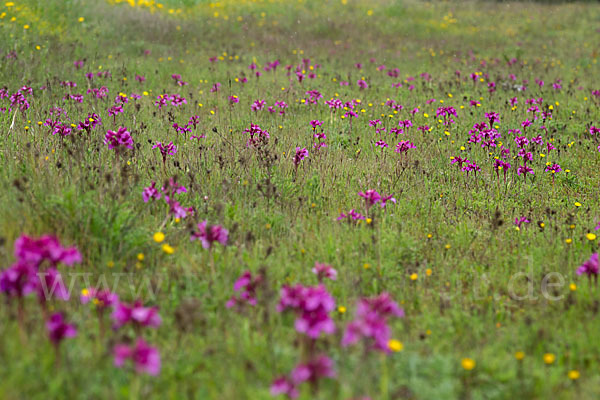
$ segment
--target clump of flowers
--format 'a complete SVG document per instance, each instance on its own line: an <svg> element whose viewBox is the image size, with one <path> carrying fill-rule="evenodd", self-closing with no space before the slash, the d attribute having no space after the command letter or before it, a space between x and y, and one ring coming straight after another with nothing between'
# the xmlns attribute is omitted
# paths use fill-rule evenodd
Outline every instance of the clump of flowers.
<svg viewBox="0 0 600 400"><path fill-rule="evenodd" d="M262 274L255 275L253 276L251 272L247 270L235 281L233 288L238 295L233 295L227 302L225 307L230 308L234 307L241 309L245 305L256 306L257 302L256 293L257 289L264 283L264 278Z"/></svg>
<svg viewBox="0 0 600 400"><path fill-rule="evenodd" d="M128 132L126 127L120 126L117 131L108 130L105 136L104 142L110 150L114 149L117 153L124 148L133 149L133 141L131 137L130 132Z"/></svg>
<svg viewBox="0 0 600 400"><path fill-rule="evenodd" d="M337 276L338 274L336 270L330 265L322 263L316 262L314 268L313 266L312 272L316 275L320 284L326 278L334 281L337 280Z"/></svg>
<svg viewBox="0 0 600 400"><path fill-rule="evenodd" d="M595 253L590 256L590 258L583 263L576 271L577 275L583 275L583 274L587 275L590 282L593 278L595 285L598 281L599 263L599 258L598 253Z"/></svg>
<svg viewBox="0 0 600 400"><path fill-rule="evenodd" d="M160 142L157 142L153 147L154 150L154 148L158 148L161 154L163 162L163 165L165 165L166 161L168 155L175 155L177 152L177 147L172 143L174 142L169 142L168 144L164 144Z"/></svg>
<svg viewBox="0 0 600 400"><path fill-rule="evenodd" d="M269 132L260 128L261 127L255 124L251 124L250 128L248 128L243 132L249 134L249 137L247 142L247 146L257 148L267 143L270 136Z"/></svg>
<svg viewBox="0 0 600 400"><path fill-rule="evenodd" d="M151 200L158 200L162 197L168 206L168 215L172 216L177 219L181 219L185 218L189 215L193 215L194 211L193 207L183 208L175 196L181 193L187 193L187 189L183 186L177 183L174 178L170 178L159 191L156 186L156 182L152 182L151 186L144 188L142 194L143 201L146 203ZM167 220L164 220L163 227Z"/></svg>
<svg viewBox="0 0 600 400"><path fill-rule="evenodd" d="M288 376L282 376L278 378L272 383L270 391L273 396L281 395L282 394L292 399L297 398L299 394L298 386L307 381L315 390L319 380L323 378L336 378L333 360L326 355L320 354L306 362L298 364L291 372Z"/></svg>
<svg viewBox="0 0 600 400"><path fill-rule="evenodd" d="M161 323L161 319L158 313L158 307L144 307L141 301L137 300L132 304L128 304L121 302L117 302L114 306L113 312L111 316L113 320L113 327L117 329L128 323L133 324L136 328L143 327L148 327L157 328Z"/></svg>
<svg viewBox="0 0 600 400"><path fill-rule="evenodd" d="M229 233L227 229L220 225L208 225L206 220L197 225L198 231L192 232L191 236L191 240L199 240L205 249L211 249L215 243L219 243L224 246L226 246L228 241L228 235Z"/></svg>
<svg viewBox="0 0 600 400"><path fill-rule="evenodd" d="M297 316L295 323L295 327L298 332L303 333L313 339L317 338L322 334L333 334L335 331L335 324L328 314L335 309L335 301L322 284L315 287L307 287L299 284L295 286L284 286L281 290L280 297L280 301L276 309L280 312L290 310L294 311Z"/></svg>
<svg viewBox="0 0 600 400"><path fill-rule="evenodd" d="M350 322L345 331L342 341L342 346L348 346L356 343L361 339L365 339L371 348L384 352L389 352L388 343L391 337L391 331L388 325L388 319L392 317L404 318L404 310L396 304L388 293L383 293L378 296L371 298L364 298L359 300L354 321Z"/></svg>
<svg viewBox="0 0 600 400"><path fill-rule="evenodd" d="M72 324L67 323L62 313L58 312L51 315L46 323L46 327L48 332L49 338L51 342L57 350L61 342L66 338L72 338L77 335L77 331L76 327Z"/></svg>
<svg viewBox="0 0 600 400"><path fill-rule="evenodd" d="M149 345L142 338L138 338L134 346L130 346L125 344L119 344L115 346L113 350L114 360L114 365L117 367L122 367L126 360L131 360L138 374L145 373L152 376L156 376L160 373L161 365L160 353L156 348Z"/></svg>

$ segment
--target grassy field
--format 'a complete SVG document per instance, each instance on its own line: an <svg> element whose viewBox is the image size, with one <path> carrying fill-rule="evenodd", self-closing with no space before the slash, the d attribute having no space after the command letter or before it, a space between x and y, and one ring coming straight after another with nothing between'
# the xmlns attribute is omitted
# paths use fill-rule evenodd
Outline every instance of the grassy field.
<svg viewBox="0 0 600 400"><path fill-rule="evenodd" d="M0 3L0 242L0 399L128 398L263 399L293 397L305 399L594 399L600 397L600 294L597 285L600 214L600 9L592 3L565 4L375 0L166 1L20 0Z"/></svg>

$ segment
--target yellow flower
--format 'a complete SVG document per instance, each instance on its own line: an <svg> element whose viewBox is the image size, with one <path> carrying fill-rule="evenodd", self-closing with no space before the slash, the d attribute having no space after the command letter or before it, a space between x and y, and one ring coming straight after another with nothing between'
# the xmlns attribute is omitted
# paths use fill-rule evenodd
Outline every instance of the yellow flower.
<svg viewBox="0 0 600 400"><path fill-rule="evenodd" d="M410 280L415 281L418 279L418 274L416 273L412 273L410 276Z"/></svg>
<svg viewBox="0 0 600 400"><path fill-rule="evenodd" d="M572 370L568 372L568 376L570 378L568 379L575 380L579 379L580 375L579 371L575 370Z"/></svg>
<svg viewBox="0 0 600 400"><path fill-rule="evenodd" d="M114 263L113 261L108 261L107 263L107 267L109 268L113 268L115 264Z"/></svg>
<svg viewBox="0 0 600 400"><path fill-rule="evenodd" d="M445 247L447 250L451 248L451 245L450 244L446 244Z"/></svg>
<svg viewBox="0 0 600 400"><path fill-rule="evenodd" d="M371 224L372 220L371 218L367 218L366 221L367 224Z"/></svg>
<svg viewBox="0 0 600 400"><path fill-rule="evenodd" d="M26 24L22 27L27 30L28 29L31 27L27 24Z"/></svg>
<svg viewBox="0 0 600 400"><path fill-rule="evenodd" d="M431 276L432 275L432 271L429 267L427 270L426 268L426 272L425 270L427 276Z"/></svg>
<svg viewBox="0 0 600 400"><path fill-rule="evenodd" d="M342 314L346 312L346 310L347 310L345 306L341 306L341 304L338 308L338 312Z"/></svg>
<svg viewBox="0 0 600 400"><path fill-rule="evenodd" d="M160 242L164 241L165 237L164 233L160 232L156 232L153 236L153 240L158 243L162 243Z"/></svg>
<svg viewBox="0 0 600 400"><path fill-rule="evenodd" d="M84 22L85 18L83 17L79 17L78 22Z"/></svg>
<svg viewBox="0 0 600 400"><path fill-rule="evenodd" d="M137 256L137 260L139 261L143 261L145 257L143 253L138 253Z"/></svg>
<svg viewBox="0 0 600 400"><path fill-rule="evenodd" d="M550 365L554 363L556 359L556 357L554 354L550 353L546 353L543 357L543 360L545 364Z"/></svg>
<svg viewBox="0 0 600 400"><path fill-rule="evenodd" d="M167 254L173 254L175 250L174 249L173 247L166 243L164 245L163 243L162 250Z"/></svg>
<svg viewBox="0 0 600 400"><path fill-rule="evenodd" d="M476 363L473 359L469 358L464 358L461 360L461 364L462 368L468 371L475 369Z"/></svg>
<svg viewBox="0 0 600 400"><path fill-rule="evenodd" d="M575 283L571 283L569 286L569 289L572 291L576 291L577 289L577 287Z"/></svg>
<svg viewBox="0 0 600 400"><path fill-rule="evenodd" d="M515 358L520 361L524 359L525 355L526 354L522 351L517 351L515 354Z"/></svg>
<svg viewBox="0 0 600 400"><path fill-rule="evenodd" d="M363 266L364 269L369 269L371 267L369 263L364 263Z"/></svg>
<svg viewBox="0 0 600 400"><path fill-rule="evenodd" d="M267 229L267 230L271 229L271 225L272 224L269 223L265 224L265 229Z"/></svg>
<svg viewBox="0 0 600 400"><path fill-rule="evenodd" d="M576 202L573 204L577 207L581 207L582 204L578 202Z"/></svg>
<svg viewBox="0 0 600 400"><path fill-rule="evenodd" d="M89 294L90 293L88 289L86 288L84 288L84 290L83 288L81 292L82 296L83 296L87 297Z"/></svg>
<svg viewBox="0 0 600 400"><path fill-rule="evenodd" d="M566 244L570 244L572 243L572 239L571 238L567 238L565 241Z"/></svg>
<svg viewBox="0 0 600 400"><path fill-rule="evenodd" d="M593 241L596 240L597 237L596 234L592 233L588 233L587 235L586 233L586 237L589 241Z"/></svg>
<svg viewBox="0 0 600 400"><path fill-rule="evenodd" d="M403 343L397 340L393 339L392 339L388 341L388 347L391 351L395 352L399 352L403 350Z"/></svg>

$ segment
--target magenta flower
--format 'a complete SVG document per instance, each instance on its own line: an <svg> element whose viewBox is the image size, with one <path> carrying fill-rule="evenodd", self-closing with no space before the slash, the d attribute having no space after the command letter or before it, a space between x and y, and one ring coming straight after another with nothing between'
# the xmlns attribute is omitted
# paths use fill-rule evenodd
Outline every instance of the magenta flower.
<svg viewBox="0 0 600 400"><path fill-rule="evenodd" d="M391 334L387 321L389 317L404 317L404 311L391 299L390 295L385 292L380 295L372 298L363 298L358 302L355 320L349 323L344 334L342 341L342 346L346 346L354 344L362 338L366 339L376 349L385 352L389 352L388 344Z"/></svg>
<svg viewBox="0 0 600 400"><path fill-rule="evenodd" d="M297 398L299 396L299 392L296 384L288 377L283 376L274 380L270 388L270 392L272 396L277 396L282 394L287 396L288 398L293 399Z"/></svg>
<svg viewBox="0 0 600 400"><path fill-rule="evenodd" d="M384 208L385 208L388 201L393 203L396 204L397 204L397 202L393 195L390 195L386 196L382 196L380 202L381 207Z"/></svg>
<svg viewBox="0 0 600 400"><path fill-rule="evenodd" d="M62 246L56 237L48 235L43 236L38 239L34 239L22 234L15 242L14 247L15 247L14 254L17 259L37 267L45 261L49 262L50 266L55 266L60 263L70 266L76 263L80 263L82 259L78 250L74 247L66 248Z"/></svg>
<svg viewBox="0 0 600 400"><path fill-rule="evenodd" d="M290 375L292 381L296 384L303 382L309 382L313 383L322 378L335 378L336 373L333 367L333 360L325 355L320 355L306 363L297 365L292 371Z"/></svg>
<svg viewBox="0 0 600 400"><path fill-rule="evenodd" d="M555 173L562 171L562 170L559 164L554 163L553 165L546 166L545 171L548 171L554 174Z"/></svg>
<svg viewBox="0 0 600 400"><path fill-rule="evenodd" d="M396 146L395 152L398 153L404 153L408 152L409 149L413 149L417 147L411 142L407 140L405 141L400 141Z"/></svg>
<svg viewBox="0 0 600 400"><path fill-rule="evenodd" d="M130 359L134 365L137 373L145 373L152 376L156 376L160 373L161 365L161 361L159 351L155 348L147 344L142 338L139 337L134 347L122 344L116 345L113 350L114 360L114 365L117 367L122 367L126 360Z"/></svg>
<svg viewBox="0 0 600 400"><path fill-rule="evenodd" d="M255 111L262 110L266 104L266 101L264 100L255 100L251 106L252 111Z"/></svg>
<svg viewBox="0 0 600 400"><path fill-rule="evenodd" d="M358 193L359 196L364 198L366 203L367 209L369 208L381 200L381 196L380 195L377 191L371 189L367 190L368 191Z"/></svg>
<svg viewBox="0 0 600 400"><path fill-rule="evenodd" d="M160 142L158 142L151 148L158 148L162 156L163 161L163 165L166 161L167 155L175 155L177 152L177 148L171 141L170 143L165 145Z"/></svg>
<svg viewBox="0 0 600 400"><path fill-rule="evenodd" d="M528 166L525 163L524 165L520 165L517 170L517 174L520 176L522 174L531 173L529 174L534 174L534 173L533 169Z"/></svg>
<svg viewBox="0 0 600 400"><path fill-rule="evenodd" d="M322 333L327 334L333 334L335 331L335 325L329 314L335 307L335 301L323 285L312 287L306 287L301 285L297 285L293 287L287 286L283 286L280 293L280 301L276 309L280 312L290 309L296 313L295 328L297 332L303 333L313 339L317 339Z"/></svg>
<svg viewBox="0 0 600 400"><path fill-rule="evenodd" d="M267 143L270 136L269 132L260 128L260 126L251 123L251 126L244 131L244 133L248 133L250 137L247 142L247 147L259 147L259 146Z"/></svg>
<svg viewBox="0 0 600 400"><path fill-rule="evenodd" d="M135 301L132 305L120 302L114 305L114 309L111 316L114 322L114 328L117 329L130 322L136 326L144 326L156 328L161 325L161 319L158 313L158 307L144 307L140 300Z"/></svg>
<svg viewBox="0 0 600 400"><path fill-rule="evenodd" d="M22 298L35 291L36 291L39 284L39 281L36 268L32 267L28 262L18 261L14 265L0 272L0 292L4 292L6 296Z"/></svg>
<svg viewBox="0 0 600 400"><path fill-rule="evenodd" d="M91 130L97 126L102 125L102 121L98 114L94 113L90 113L86 118L77 125L77 129L81 131L85 130L87 133L91 132Z"/></svg>
<svg viewBox="0 0 600 400"><path fill-rule="evenodd" d="M342 212L338 218L337 217L337 221L346 220L351 221L349 222L360 220L364 220L366 216L364 216L352 209L347 214Z"/></svg>
<svg viewBox="0 0 600 400"><path fill-rule="evenodd" d="M196 239L201 241L203 248L208 249L212 248L213 244L217 242L226 247L228 240L228 230L220 225L215 225L209 226L206 220L197 225L198 232L192 232L191 237L192 241Z"/></svg>
<svg viewBox="0 0 600 400"><path fill-rule="evenodd" d="M323 122L318 120L312 120L311 119L310 124L314 131L317 127L322 126Z"/></svg>
<svg viewBox="0 0 600 400"><path fill-rule="evenodd" d="M333 367L333 360L327 356L323 355L318 355L307 362L299 364L291 371L290 376L283 376L278 378L272 383L270 391L273 396L283 394L292 399L299 397L298 387L301 383L306 382L316 385L319 379L326 378L332 378L336 377L336 373Z"/></svg>
<svg viewBox="0 0 600 400"><path fill-rule="evenodd" d="M165 201L169 207L169 214L173 215L174 218L178 218L183 219L189 214L193 215L194 211L193 207L186 208L182 207L180 203L175 199L175 195L181 193L186 193L187 189L183 186L179 185L173 178L170 178L168 182L168 188L163 187L162 190L164 196L163 197Z"/></svg>
<svg viewBox="0 0 600 400"><path fill-rule="evenodd" d="M66 323L66 322L62 313L56 313L51 315L47 322L46 321L46 326L50 340L57 348L60 342L66 338L74 338L77 334L77 330L74 325Z"/></svg>
<svg viewBox="0 0 600 400"><path fill-rule="evenodd" d="M358 85L360 89L367 89L369 86L367 82L365 80L361 79L357 81L357 85Z"/></svg>
<svg viewBox="0 0 600 400"><path fill-rule="evenodd" d="M337 276L338 274L336 270L330 265L322 263L316 262L315 261L315 265L311 271L316 275L320 283L326 278L334 281L337 280Z"/></svg>
<svg viewBox="0 0 600 400"><path fill-rule="evenodd" d="M385 141L381 140L380 140L376 142L375 141L375 146L377 147L381 147L383 149L389 146Z"/></svg>
<svg viewBox="0 0 600 400"><path fill-rule="evenodd" d="M476 176L476 174L477 172L481 170L481 169L477 164L476 162L472 161L468 161L465 165L461 170L468 173L467 174L468 176L469 172L474 171Z"/></svg>
<svg viewBox="0 0 600 400"><path fill-rule="evenodd" d="M519 218L515 218L514 225L519 228L521 228L522 224L525 223L529 224L531 222L525 217L523 216Z"/></svg>
<svg viewBox="0 0 600 400"><path fill-rule="evenodd" d="M494 169L499 179L499 174L501 169L504 173L505 181L506 179L506 175L507 171L511 168L511 164L500 159L496 159L494 163Z"/></svg>
<svg viewBox="0 0 600 400"><path fill-rule="evenodd" d="M156 182L153 181L151 185L151 186L144 188L142 194L143 200L146 204L150 199L154 199L158 200L161 198L161 194L156 187Z"/></svg>
<svg viewBox="0 0 600 400"><path fill-rule="evenodd" d="M593 275L593 277L597 280L599 269L599 258L598 253L595 253L590 256L590 258L583 263L576 271L576 275L581 275L585 274L591 279Z"/></svg>
<svg viewBox="0 0 600 400"><path fill-rule="evenodd" d="M109 149L118 149L124 148L133 149L133 141L129 132L128 132L126 127L119 127L116 132L108 130L105 136L104 143L107 144Z"/></svg>
<svg viewBox="0 0 600 400"><path fill-rule="evenodd" d="M239 292L239 297L233 296L227 302L225 307L230 308L235 306L242 307L245 303L254 306L257 304L256 293L257 287L263 283L263 276L259 274L253 277L250 271L245 271L234 284L233 288L235 292Z"/></svg>
<svg viewBox="0 0 600 400"><path fill-rule="evenodd" d="M523 148L529 144L529 140L524 136L516 136L514 140L517 145L519 148Z"/></svg>
<svg viewBox="0 0 600 400"><path fill-rule="evenodd" d="M302 160L308 157L308 150L305 148L296 147L296 150L295 155L293 159L293 162L296 167L299 165Z"/></svg>

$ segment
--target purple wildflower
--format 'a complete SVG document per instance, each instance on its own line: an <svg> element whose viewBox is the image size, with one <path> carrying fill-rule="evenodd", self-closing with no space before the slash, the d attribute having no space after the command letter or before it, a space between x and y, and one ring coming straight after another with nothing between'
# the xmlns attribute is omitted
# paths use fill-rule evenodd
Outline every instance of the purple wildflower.
<svg viewBox="0 0 600 400"><path fill-rule="evenodd" d="M228 240L228 230L220 225L208 225L206 220L197 225L198 232L192 232L191 237L192 241L196 239L201 241L203 248L210 249L216 241L222 245L226 247Z"/></svg>
<svg viewBox="0 0 600 400"><path fill-rule="evenodd" d="M115 366L122 367L127 359L131 359L135 367L137 373L145 373L154 376L158 375L160 373L161 363L160 355L157 349L149 345L141 338L139 338L134 347L122 344L116 345L113 352Z"/></svg>

